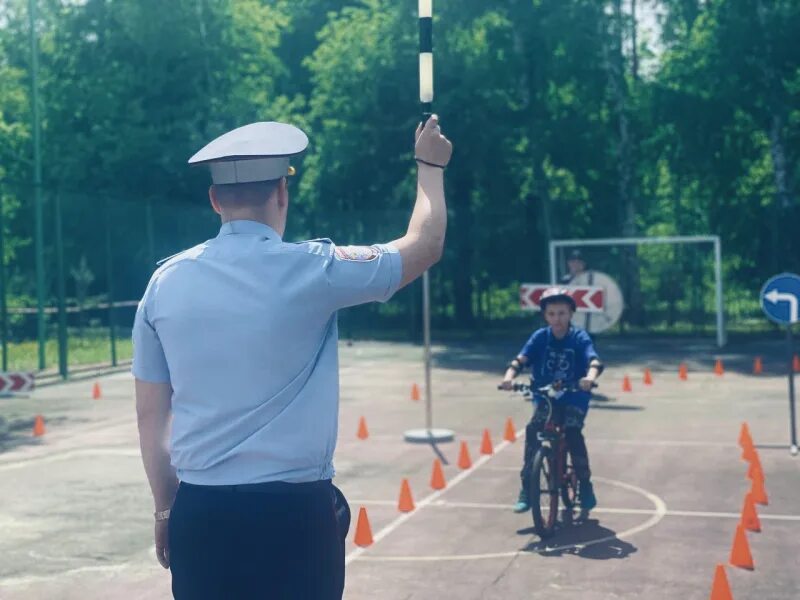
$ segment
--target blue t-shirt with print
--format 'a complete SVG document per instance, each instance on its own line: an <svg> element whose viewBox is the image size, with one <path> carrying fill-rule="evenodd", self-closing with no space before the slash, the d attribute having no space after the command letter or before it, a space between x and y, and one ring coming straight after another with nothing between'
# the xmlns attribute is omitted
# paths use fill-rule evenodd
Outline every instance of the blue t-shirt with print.
<svg viewBox="0 0 800 600"><path fill-rule="evenodd" d="M561 339L556 339L549 327L539 329L533 333L522 349L519 354L525 356L531 369L531 377L537 387L543 387L555 381L561 381L569 385L576 385L580 379L586 376L591 360L598 357L591 338L585 330L570 325L569 332ZM591 393L582 391L564 393L560 401L587 410Z"/></svg>

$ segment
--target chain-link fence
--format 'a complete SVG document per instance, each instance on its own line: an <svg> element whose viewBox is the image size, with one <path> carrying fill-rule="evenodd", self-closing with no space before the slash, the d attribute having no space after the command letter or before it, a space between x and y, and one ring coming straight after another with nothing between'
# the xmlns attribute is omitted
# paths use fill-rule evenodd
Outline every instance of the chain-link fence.
<svg viewBox="0 0 800 600"><path fill-rule="evenodd" d="M4 370L58 370L63 376L80 364L117 365L131 359L130 337L135 308L158 258L171 254L214 234L217 227L214 213L202 207L165 202L161 199L135 199L46 189L42 191L42 325L40 329L36 260L36 233L35 198L30 187L2 184L0 190L3 206L3 246L4 264L1 294L5 301L5 310L0 310L2 323L2 360Z"/></svg>

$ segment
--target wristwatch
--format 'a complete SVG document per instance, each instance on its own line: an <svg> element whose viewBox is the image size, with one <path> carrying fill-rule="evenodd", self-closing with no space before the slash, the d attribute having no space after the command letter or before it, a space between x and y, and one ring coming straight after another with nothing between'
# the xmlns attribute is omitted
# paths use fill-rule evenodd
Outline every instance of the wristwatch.
<svg viewBox="0 0 800 600"><path fill-rule="evenodd" d="M170 509L165 509L167 510L153 512L155 513L154 514L155 521L164 521L169 519L170 513Z"/></svg>

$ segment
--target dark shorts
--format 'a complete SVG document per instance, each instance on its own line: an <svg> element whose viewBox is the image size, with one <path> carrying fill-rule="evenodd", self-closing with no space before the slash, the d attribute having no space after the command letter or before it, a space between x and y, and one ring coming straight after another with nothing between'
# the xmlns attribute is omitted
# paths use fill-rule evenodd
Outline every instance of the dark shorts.
<svg viewBox="0 0 800 600"><path fill-rule="evenodd" d="M350 513L344 496L329 480L305 484L274 483L249 486L198 486L181 483L171 513L169 525L170 561L173 596L180 600L216 599L341 600L344 584L344 541L349 527Z"/></svg>

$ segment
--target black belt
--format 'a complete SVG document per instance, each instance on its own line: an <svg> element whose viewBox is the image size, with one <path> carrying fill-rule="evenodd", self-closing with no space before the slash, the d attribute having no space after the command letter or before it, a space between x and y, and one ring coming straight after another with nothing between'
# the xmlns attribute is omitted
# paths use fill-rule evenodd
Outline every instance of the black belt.
<svg viewBox="0 0 800 600"><path fill-rule="evenodd" d="M327 479L310 482L294 483L279 481L248 484L220 485L202 485L192 484L185 482L180 482L180 486L188 490L197 491L223 492L234 493L291 494L304 494L331 488L331 480Z"/></svg>

